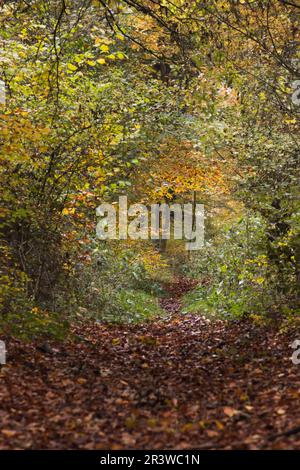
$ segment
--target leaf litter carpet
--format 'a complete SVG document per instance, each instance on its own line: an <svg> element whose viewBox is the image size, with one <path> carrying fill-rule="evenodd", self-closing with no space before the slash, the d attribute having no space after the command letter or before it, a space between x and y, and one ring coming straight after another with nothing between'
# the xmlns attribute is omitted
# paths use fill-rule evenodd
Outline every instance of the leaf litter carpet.
<svg viewBox="0 0 300 470"><path fill-rule="evenodd" d="M38 343L25 343L16 339L6 338L8 354L6 366L1 366L0 379L0 449L300 449L300 365L293 365L291 344L297 337L297 330L281 333L274 327L258 326L246 320L229 322L209 321L200 315L180 315L180 296L190 288L183 279L169 286L169 297L161 302L169 314L166 319L141 325L109 325L87 322L73 327L73 335L63 343L51 342L46 345Z"/></svg>

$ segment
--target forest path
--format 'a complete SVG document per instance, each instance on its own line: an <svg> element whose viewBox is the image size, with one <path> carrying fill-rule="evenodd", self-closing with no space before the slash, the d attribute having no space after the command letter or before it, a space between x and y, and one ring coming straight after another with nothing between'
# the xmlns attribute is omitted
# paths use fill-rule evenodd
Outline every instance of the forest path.
<svg viewBox="0 0 300 470"><path fill-rule="evenodd" d="M164 305L172 315L166 320L140 325L112 326L88 322L73 328L78 340L52 344L49 350L44 351L34 343L26 344L17 340L7 340L8 362L1 370L0 448L101 449L219 449L300 448L300 431L296 429L300 424L300 366L292 365L290 344L295 338L294 333L280 334L274 329L258 327L247 321L237 321L227 324L221 321L210 322L201 316L179 314L180 294L170 286L170 298L163 301Z"/></svg>

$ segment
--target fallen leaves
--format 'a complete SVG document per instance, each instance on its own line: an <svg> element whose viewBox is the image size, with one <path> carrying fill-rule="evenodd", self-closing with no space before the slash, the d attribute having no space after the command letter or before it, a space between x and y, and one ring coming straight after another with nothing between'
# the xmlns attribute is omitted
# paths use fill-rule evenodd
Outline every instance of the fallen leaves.
<svg viewBox="0 0 300 470"><path fill-rule="evenodd" d="M9 339L9 363L1 369L0 449L22 448L79 449L126 449L130 448L157 449L221 448L225 449L300 448L299 371L290 361L290 337L270 328L258 328L250 322L242 321L227 324L218 320L210 322L198 315L180 315L180 295L187 287L171 287L170 298L164 300L170 315L169 319L137 326L107 325L86 322L74 327L74 340L51 345L51 353L37 348L37 345Z"/></svg>

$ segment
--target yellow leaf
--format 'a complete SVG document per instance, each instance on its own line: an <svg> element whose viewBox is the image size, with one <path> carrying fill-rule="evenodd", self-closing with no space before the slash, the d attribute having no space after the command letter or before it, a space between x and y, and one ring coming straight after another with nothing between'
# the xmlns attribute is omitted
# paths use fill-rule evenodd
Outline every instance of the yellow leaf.
<svg viewBox="0 0 300 470"><path fill-rule="evenodd" d="M109 51L109 47L107 45L103 44L100 46L100 50L104 52L108 52Z"/></svg>
<svg viewBox="0 0 300 470"><path fill-rule="evenodd" d="M75 208L64 208L62 212L63 215L67 215L74 214L75 212Z"/></svg>
<svg viewBox="0 0 300 470"><path fill-rule="evenodd" d="M192 423L186 423L186 424L182 426L181 431L182 432L184 433L189 431L193 429L194 428L194 424Z"/></svg>
<svg viewBox="0 0 300 470"><path fill-rule="evenodd" d="M69 62L67 66L68 68L68 69L72 71L76 71L77 70L77 66L73 65L75 64L70 63Z"/></svg>
<svg viewBox="0 0 300 470"><path fill-rule="evenodd" d="M217 427L219 428L217 429L223 430L224 429L224 425L219 421L217 419L215 422Z"/></svg>

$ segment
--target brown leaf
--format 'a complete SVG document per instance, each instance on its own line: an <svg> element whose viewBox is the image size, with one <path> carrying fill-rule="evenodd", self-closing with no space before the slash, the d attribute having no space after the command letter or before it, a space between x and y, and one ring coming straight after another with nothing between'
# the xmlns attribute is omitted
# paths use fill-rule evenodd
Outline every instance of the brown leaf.
<svg viewBox="0 0 300 470"><path fill-rule="evenodd" d="M87 383L87 379L83 378L78 378L77 381L77 383L82 385Z"/></svg>
<svg viewBox="0 0 300 470"><path fill-rule="evenodd" d="M233 408L227 406L223 408L223 413L224 411L225 415L229 416L230 418L240 413L239 412L239 411Z"/></svg>
<svg viewBox="0 0 300 470"><path fill-rule="evenodd" d="M2 431L1 429L2 434L3 434L7 437L9 438L15 436L17 432L15 430L3 429Z"/></svg>

